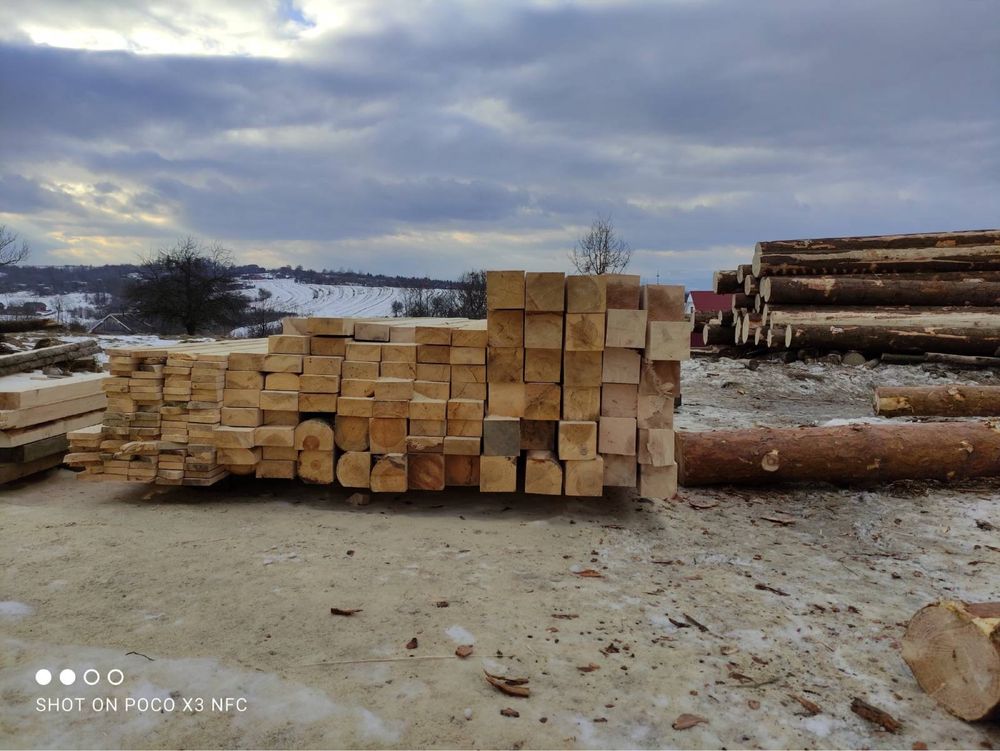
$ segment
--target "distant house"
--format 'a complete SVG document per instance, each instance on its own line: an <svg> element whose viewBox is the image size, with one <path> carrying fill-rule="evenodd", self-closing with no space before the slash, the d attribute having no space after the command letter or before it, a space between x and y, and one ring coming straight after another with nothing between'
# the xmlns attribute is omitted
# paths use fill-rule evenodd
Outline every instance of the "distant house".
<svg viewBox="0 0 1000 751"><path fill-rule="evenodd" d="M123 313L108 314L93 326L88 333L95 334L106 334L127 335L152 333L153 329L150 325L132 315Z"/></svg>
<svg viewBox="0 0 1000 751"><path fill-rule="evenodd" d="M707 291L690 291L689 296L692 308L691 316L696 325L692 331L691 338L691 347L703 347L702 328L703 324L698 322L715 316L718 312L732 309L733 295L722 295ZM704 314L699 317L699 313Z"/></svg>

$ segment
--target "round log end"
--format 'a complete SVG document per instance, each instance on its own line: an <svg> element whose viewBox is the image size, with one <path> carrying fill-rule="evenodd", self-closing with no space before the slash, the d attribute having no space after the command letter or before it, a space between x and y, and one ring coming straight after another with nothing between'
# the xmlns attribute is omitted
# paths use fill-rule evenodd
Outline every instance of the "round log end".
<svg viewBox="0 0 1000 751"><path fill-rule="evenodd" d="M765 454L761 461L761 466L765 471L774 472L780 468L780 459L778 450L772 450Z"/></svg>
<svg viewBox="0 0 1000 751"><path fill-rule="evenodd" d="M1000 603L974 606L954 601L944 601L925 606L909 622L902 643L902 655L922 689L953 714L967 721L978 721L991 717L1000 706ZM975 609L981 609L993 618L975 615Z"/></svg>

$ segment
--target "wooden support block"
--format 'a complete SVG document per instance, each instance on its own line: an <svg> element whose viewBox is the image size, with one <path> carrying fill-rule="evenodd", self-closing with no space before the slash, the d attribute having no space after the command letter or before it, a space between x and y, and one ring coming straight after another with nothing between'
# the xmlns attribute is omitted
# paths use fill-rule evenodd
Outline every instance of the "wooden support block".
<svg viewBox="0 0 1000 751"><path fill-rule="evenodd" d="M379 363L375 362L353 361L344 360L342 363L342 380L352 379L353 380L369 380L373 381L379 377L380 371Z"/></svg>
<svg viewBox="0 0 1000 751"><path fill-rule="evenodd" d="M510 309L525 309L525 271L486 271L487 291L487 310Z"/></svg>
<svg viewBox="0 0 1000 751"><path fill-rule="evenodd" d="M556 444L556 437L557 421L546 421L522 419L520 423L521 437L520 449L525 450L555 450Z"/></svg>
<svg viewBox="0 0 1000 751"><path fill-rule="evenodd" d="M391 319L384 319L379 321L355 321L353 338L358 341L365 341L390 342L390 333L392 326Z"/></svg>
<svg viewBox="0 0 1000 751"><path fill-rule="evenodd" d="M268 354L263 359L261 366L261 371L268 373L284 372L291 373L301 373L303 358L301 355L288 354Z"/></svg>
<svg viewBox="0 0 1000 751"><path fill-rule="evenodd" d="M399 454L406 453L407 420L399 418L381 418L373 417L370 422L369 429L370 451L374 454Z"/></svg>
<svg viewBox="0 0 1000 751"><path fill-rule="evenodd" d="M563 353L561 349L525 349L524 380L530 383L559 383L562 375L562 361Z"/></svg>
<svg viewBox="0 0 1000 751"><path fill-rule="evenodd" d="M417 353L417 364L442 364L446 365L450 363L450 353L451 347L447 345L418 344Z"/></svg>
<svg viewBox="0 0 1000 751"><path fill-rule="evenodd" d="M310 350L309 354L315 356L333 356L342 358L346 356L347 345L354 340L343 337L321 336L312 336L310 342Z"/></svg>
<svg viewBox="0 0 1000 751"><path fill-rule="evenodd" d="M564 420L559 422L558 431L558 455L561 460L578 461L592 459L597 456L598 422L594 421L572 421Z"/></svg>
<svg viewBox="0 0 1000 751"><path fill-rule="evenodd" d="M340 382L340 395L343 397L374 397L376 379L348 378L343 378Z"/></svg>
<svg viewBox="0 0 1000 751"><path fill-rule="evenodd" d="M524 362L524 349L511 347L505 348L488 347L486 376L489 383L514 383L523 382Z"/></svg>
<svg viewBox="0 0 1000 751"><path fill-rule="evenodd" d="M450 349L450 365L485 365L486 361L486 348L470 347L460 347L452 346Z"/></svg>
<svg viewBox="0 0 1000 751"><path fill-rule="evenodd" d="M262 423L262 411L257 408L224 407L221 411L221 419L222 425L237 427L256 427Z"/></svg>
<svg viewBox="0 0 1000 751"><path fill-rule="evenodd" d="M638 433L638 464L649 465L657 467L666 467L674 464L674 433L672 429L640 429Z"/></svg>
<svg viewBox="0 0 1000 751"><path fill-rule="evenodd" d="M523 417L532 420L558 420L561 415L561 408L562 390L558 383L529 383L524 385L524 402Z"/></svg>
<svg viewBox="0 0 1000 751"><path fill-rule="evenodd" d="M427 436L446 436L447 420L411 419L409 427L411 434Z"/></svg>
<svg viewBox="0 0 1000 751"><path fill-rule="evenodd" d="M602 417L637 418L638 385L629 384L605 383L601 390L601 406L600 413Z"/></svg>
<svg viewBox="0 0 1000 751"><path fill-rule="evenodd" d="M453 383L486 383L486 365L452 365L450 369L450 381Z"/></svg>
<svg viewBox="0 0 1000 751"><path fill-rule="evenodd" d="M566 313L603 313L607 310L606 295L606 278L599 275L571 275L566 278Z"/></svg>
<svg viewBox="0 0 1000 751"><path fill-rule="evenodd" d="M673 395L644 395L640 393L638 397L637 412L637 426L641 429L672 429L673 425L674 399Z"/></svg>
<svg viewBox="0 0 1000 751"><path fill-rule="evenodd" d="M477 437L465 436L445 436L443 439L443 453L447 455L457 455L478 456L482 454L481 439Z"/></svg>
<svg viewBox="0 0 1000 751"><path fill-rule="evenodd" d="M248 427L240 427L216 426L212 432L214 445L220 448L244 448L248 449L255 446L255 434L256 428Z"/></svg>
<svg viewBox="0 0 1000 751"><path fill-rule="evenodd" d="M681 322L685 320L685 290L683 286L677 285L645 285L642 290L641 307L648 312L648 321L666 321Z"/></svg>
<svg viewBox="0 0 1000 751"><path fill-rule="evenodd" d="M294 426L298 424L300 420L299 412L286 410L263 410L262 415L263 425L268 426L272 425L279 426Z"/></svg>
<svg viewBox="0 0 1000 751"><path fill-rule="evenodd" d="M454 399L449 399L447 403L447 420L482 420L484 416L484 402L476 400Z"/></svg>
<svg viewBox="0 0 1000 751"><path fill-rule="evenodd" d="M690 324L685 321L649 321L647 325L646 342L644 357L649 360L666 360L677 361L690 359L690 337L691 333Z"/></svg>
<svg viewBox="0 0 1000 751"><path fill-rule="evenodd" d="M577 388L563 387L562 420L585 420L592 421L597 420L600 414L601 398L601 388Z"/></svg>
<svg viewBox="0 0 1000 751"><path fill-rule="evenodd" d="M483 422L483 454L491 456L513 456L520 454L520 421L517 417L487 416Z"/></svg>
<svg viewBox="0 0 1000 751"><path fill-rule="evenodd" d="M602 351L605 345L605 313L567 313L565 320L565 339L564 350L569 351L585 351L589 352Z"/></svg>
<svg viewBox="0 0 1000 751"><path fill-rule="evenodd" d="M564 386L575 388L593 388L600 387L603 370L603 352L585 351L566 351L564 355L563 380Z"/></svg>
<svg viewBox="0 0 1000 751"><path fill-rule="evenodd" d="M452 382L451 387L451 397L459 399L472 399L484 401L487 399L487 384L483 383L459 382ZM495 385L516 386L519 384L496 384Z"/></svg>
<svg viewBox="0 0 1000 751"><path fill-rule="evenodd" d="M259 446L290 447L294 446L295 436L295 428L288 426L260 426L255 429L254 441L254 445Z"/></svg>
<svg viewBox="0 0 1000 751"><path fill-rule="evenodd" d="M343 487L354 488L366 488L370 487L371 467L371 453L364 451L345 451L340 456L336 466L336 479Z"/></svg>
<svg viewBox="0 0 1000 751"><path fill-rule="evenodd" d="M418 396L409 402L409 409L408 416L410 419L423 420L439 420L444 421L447 417L447 400L439 400L423 398Z"/></svg>
<svg viewBox="0 0 1000 751"><path fill-rule="evenodd" d="M299 377L299 390L303 392L329 394L335 394L339 393L340 387L340 377L335 375L320 375L304 374Z"/></svg>
<svg viewBox="0 0 1000 751"><path fill-rule="evenodd" d="M635 456L637 447L636 442L637 427L635 418L627 417L602 417L599 421L599 436L598 445L600 455L612 455Z"/></svg>
<svg viewBox="0 0 1000 751"><path fill-rule="evenodd" d="M451 329L446 326L438 326L416 325L414 331L414 343L418 345L430 345L451 346Z"/></svg>
<svg viewBox="0 0 1000 751"><path fill-rule="evenodd" d="M279 447L267 446L261 448L262 454L262 461L266 460L271 461L289 461L293 463L297 462L298 456L298 450L293 447Z"/></svg>
<svg viewBox="0 0 1000 751"><path fill-rule="evenodd" d="M480 456L480 481L479 486L481 492L517 492L517 456Z"/></svg>
<svg viewBox="0 0 1000 751"><path fill-rule="evenodd" d="M305 327L307 332L314 335L345 336L352 336L355 329L355 321L351 318L317 317L306 318Z"/></svg>
<svg viewBox="0 0 1000 751"><path fill-rule="evenodd" d="M228 357L228 371L262 371L266 356L264 353L230 353Z"/></svg>
<svg viewBox="0 0 1000 751"><path fill-rule="evenodd" d="M404 492L408 489L407 468L407 458L405 454L398 453L396 454L389 454L376 458L370 477L370 487L373 492Z"/></svg>
<svg viewBox="0 0 1000 751"><path fill-rule="evenodd" d="M644 347L647 321L647 310L631 310L609 309L607 313L605 344L607 348L631 348L640 349Z"/></svg>
<svg viewBox="0 0 1000 751"><path fill-rule="evenodd" d="M374 396L377 401L409 401L413 395L413 381L401 379L387 378L379 377L374 384Z"/></svg>
<svg viewBox="0 0 1000 751"><path fill-rule="evenodd" d="M445 454L445 464L446 486L478 487L480 476L480 457L476 455L451 455Z"/></svg>
<svg viewBox="0 0 1000 751"><path fill-rule="evenodd" d="M479 420L448 420L446 427L446 434L451 436L482 437L483 422L480 418Z"/></svg>
<svg viewBox="0 0 1000 751"><path fill-rule="evenodd" d="M296 460L289 461L285 460L273 460L263 459L255 465L255 476L259 479L295 479L296 475L297 457Z"/></svg>
<svg viewBox="0 0 1000 751"><path fill-rule="evenodd" d="M342 371L343 357L313 356L303 357L303 374L314 375L340 376Z"/></svg>
<svg viewBox="0 0 1000 751"><path fill-rule="evenodd" d="M408 435L406 441L406 454L433 453L443 453L445 438L440 436L428 436Z"/></svg>
<svg viewBox="0 0 1000 751"><path fill-rule="evenodd" d="M679 361L662 361L642 360L639 384L639 395L668 395L676 396L680 394L680 379L681 371Z"/></svg>
<svg viewBox="0 0 1000 751"><path fill-rule="evenodd" d="M414 362L387 362L383 361L380 365L379 372L380 377L399 378L414 381L417 376L417 364Z"/></svg>
<svg viewBox="0 0 1000 751"><path fill-rule="evenodd" d="M414 397L418 396L433 400L439 400L446 401L450 396L450 383L434 381L418 380L414 382Z"/></svg>
<svg viewBox="0 0 1000 751"><path fill-rule="evenodd" d="M292 445L298 450L311 451L333 451L335 444L335 433L334 426L326 419L313 418L301 422L294 428Z"/></svg>
<svg viewBox="0 0 1000 751"><path fill-rule="evenodd" d="M387 343L381 345L381 360L383 363L388 362L417 363L417 343Z"/></svg>
<svg viewBox="0 0 1000 751"><path fill-rule="evenodd" d="M346 360L366 362L379 362L381 359L381 345L377 343L361 342L349 342L346 346Z"/></svg>
<svg viewBox="0 0 1000 751"><path fill-rule="evenodd" d="M256 371L227 371L225 375L224 387L228 389L255 390L263 390L265 381L264 374Z"/></svg>
<svg viewBox="0 0 1000 751"><path fill-rule="evenodd" d="M373 410L374 398L370 397L348 397L341 395L338 399L337 410L338 408L338 415L369 418L373 416Z"/></svg>
<svg viewBox="0 0 1000 751"><path fill-rule="evenodd" d="M471 321L467 323L459 325L452 329L452 336L451 343L452 347L486 349L488 342L488 331L484 321Z"/></svg>
<svg viewBox="0 0 1000 751"><path fill-rule="evenodd" d="M636 456L604 455L604 487L622 487L635 488L637 484L637 466Z"/></svg>
<svg viewBox="0 0 1000 751"><path fill-rule="evenodd" d="M265 390L260 392L260 409L267 410L297 411L299 407L299 395L298 391L273 391Z"/></svg>
<svg viewBox="0 0 1000 751"><path fill-rule="evenodd" d="M307 323L308 319L299 317L287 317L281 319L281 328L283 334L305 335L309 334Z"/></svg>
<svg viewBox="0 0 1000 751"><path fill-rule="evenodd" d="M287 354L308 355L310 346L310 337L298 335L273 335L268 337L267 345L269 354Z"/></svg>
<svg viewBox="0 0 1000 751"><path fill-rule="evenodd" d="M407 418L409 414L409 401L380 401L376 399L373 405L372 417L381 418Z"/></svg>
<svg viewBox="0 0 1000 751"><path fill-rule="evenodd" d="M338 448L342 451L368 451L368 421L369 417L356 417L338 413L333 422L333 436Z"/></svg>
<svg viewBox="0 0 1000 751"><path fill-rule="evenodd" d="M640 308L641 279L639 275L606 274L606 296L608 309L636 310Z"/></svg>
<svg viewBox="0 0 1000 751"><path fill-rule="evenodd" d="M545 450L532 450L527 453L525 461L525 493L549 495L561 495L563 488L563 468L554 452Z"/></svg>
<svg viewBox="0 0 1000 751"><path fill-rule="evenodd" d="M644 498L655 500L669 500L677 495L677 466L673 465L662 467L657 467L650 465L640 465L639 470L639 494Z"/></svg>
<svg viewBox="0 0 1000 751"><path fill-rule="evenodd" d="M448 358L445 358L444 362L438 363L418 362L417 367L417 380L422 381L451 382L451 367L448 363ZM468 367L479 367L477 366L465 366Z"/></svg>
<svg viewBox="0 0 1000 751"><path fill-rule="evenodd" d="M418 490L443 490L445 486L445 458L443 454L427 453L411 454L407 455L408 488Z"/></svg>
<svg viewBox="0 0 1000 751"><path fill-rule="evenodd" d="M525 276L525 303L524 307L526 311L562 312L565 307L565 275L560 272L527 272Z"/></svg>
<svg viewBox="0 0 1000 751"><path fill-rule="evenodd" d="M277 391L296 391L300 390L300 376L295 373L267 373L265 379L264 390Z"/></svg>
<svg viewBox="0 0 1000 751"><path fill-rule="evenodd" d="M640 379L640 372L641 356L639 352L632 349L616 348L608 348L604 350L602 376L603 383L628 384L638 384Z"/></svg>
<svg viewBox="0 0 1000 751"><path fill-rule="evenodd" d="M563 348L563 336L564 314L558 313L535 312L537 313L526 313L524 319L524 348L559 350Z"/></svg>
<svg viewBox="0 0 1000 751"><path fill-rule="evenodd" d="M565 496L581 496L594 497L603 495L604 461L602 457L598 456L592 459L581 461L564 461L565 479Z"/></svg>
<svg viewBox="0 0 1000 751"><path fill-rule="evenodd" d="M525 318L523 310L490 310L487 318L488 328L488 347L513 347L518 348L524 346L525 330Z"/></svg>
<svg viewBox="0 0 1000 751"><path fill-rule="evenodd" d="M488 409L490 415L510 417L524 417L526 406L526 384L520 383L490 383Z"/></svg>
<svg viewBox="0 0 1000 751"><path fill-rule="evenodd" d="M224 448L220 447L216 453L216 463L229 466L248 466L252 468L261 460L261 447L243 448Z"/></svg>
<svg viewBox="0 0 1000 751"><path fill-rule="evenodd" d="M334 450L306 450L300 451L298 457L297 474L302 481L309 484L333 484L336 464Z"/></svg>
<svg viewBox="0 0 1000 751"><path fill-rule="evenodd" d="M299 411L305 413L337 413L338 395L334 393L300 393L299 398Z"/></svg>

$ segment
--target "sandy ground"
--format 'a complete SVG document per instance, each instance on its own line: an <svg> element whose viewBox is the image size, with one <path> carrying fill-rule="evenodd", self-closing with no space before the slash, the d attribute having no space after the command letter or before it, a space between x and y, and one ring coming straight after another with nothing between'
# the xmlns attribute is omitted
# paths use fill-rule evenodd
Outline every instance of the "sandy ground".
<svg viewBox="0 0 1000 751"><path fill-rule="evenodd" d="M903 623L922 604L943 596L980 600L1000 597L1000 536L984 522L1000 526L1000 483L985 482L953 487L904 482L877 492L826 488L684 490L676 502L655 505L624 493L587 501L453 492L384 497L360 509L344 503L344 492L280 483L241 482L208 491L78 483L66 469L0 489L0 747L494 747L501 748L814 747L1000 747L998 726L969 725L947 715L919 690L898 653ZM937 376L915 368L869 370L815 365L743 367L742 362L698 360L686 366L685 404L677 422L690 428L817 423L866 416L873 382L928 382ZM887 733L850 712L854 696L885 709L903 723L898 735ZM482 670L530 679L529 698L507 697L486 683ZM35 672L74 669L75 684L36 685ZM38 711L37 700L80 697L83 709ZM125 705L125 698L174 700L173 712ZM685 731L671 726L685 712L706 720ZM94 702L117 696L118 711L96 711ZM100 671L101 682L88 688L81 678L88 667ZM212 707L212 699L246 700L237 707ZM350 617L331 615L330 607L362 609ZM108 670L122 670L121 686L108 685ZM453 656L462 644L475 645L471 657ZM812 717L794 695L820 706Z"/></svg>

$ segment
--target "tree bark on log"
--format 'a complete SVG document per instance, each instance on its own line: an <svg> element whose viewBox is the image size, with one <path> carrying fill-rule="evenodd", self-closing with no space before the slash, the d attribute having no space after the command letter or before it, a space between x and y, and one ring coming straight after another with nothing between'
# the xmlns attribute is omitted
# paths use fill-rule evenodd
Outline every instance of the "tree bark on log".
<svg viewBox="0 0 1000 751"><path fill-rule="evenodd" d="M1000 308L931 307L927 306L836 308L768 305L763 309L766 324L843 325L922 327L978 328L1000 330Z"/></svg>
<svg viewBox="0 0 1000 751"><path fill-rule="evenodd" d="M953 384L946 386L897 387L879 387L875 389L874 398L875 414L887 417L914 415L919 416L945 416L950 417L973 416L1000 416L1000 386L978 386Z"/></svg>
<svg viewBox="0 0 1000 751"><path fill-rule="evenodd" d="M749 310L753 308L753 299L741 292L733 295L732 310L735 313L745 310Z"/></svg>
<svg viewBox="0 0 1000 751"><path fill-rule="evenodd" d="M1000 602L984 603L966 603L958 601L943 601L925 606L914 615L907 626L902 642L902 655L921 688L951 713L967 721L979 721L1000 715Z"/></svg>
<svg viewBox="0 0 1000 751"><path fill-rule="evenodd" d="M753 274L759 277L767 276L842 274L904 273L924 270L933 272L952 271L1000 271L1000 244L862 249L815 249L764 251L758 243L753 260Z"/></svg>
<svg viewBox="0 0 1000 751"><path fill-rule="evenodd" d="M734 343L735 335L734 327L727 327L720 324L710 322L705 324L702 330L703 343L707 346L724 345L730 345Z"/></svg>
<svg viewBox="0 0 1000 751"><path fill-rule="evenodd" d="M101 349L95 339L82 341L0 356L0 375L6 375L33 370L95 354Z"/></svg>
<svg viewBox="0 0 1000 751"><path fill-rule="evenodd" d="M913 354L918 355L930 352L955 355L995 356L1000 348L1000 329L939 327L817 324L790 323L785 325L785 348L819 348L839 350L856 350L873 353ZM780 325L772 322L771 326L776 328Z"/></svg>
<svg viewBox="0 0 1000 751"><path fill-rule="evenodd" d="M713 275L713 290L715 294L732 294L741 291L741 287L737 279L737 271L735 270L723 270L715 271Z"/></svg>
<svg viewBox="0 0 1000 751"><path fill-rule="evenodd" d="M742 288L746 276L752 273L752 264L742 264L737 266L736 273L736 280L739 286Z"/></svg>
<svg viewBox="0 0 1000 751"><path fill-rule="evenodd" d="M757 277L751 274L749 274L744 277L743 292L748 296L753 296L759 293L759 282Z"/></svg>
<svg viewBox="0 0 1000 751"><path fill-rule="evenodd" d="M58 324L55 320L43 318L33 318L31 319L13 319L0 321L0 333L16 333L42 330L52 328L56 328Z"/></svg>
<svg viewBox="0 0 1000 751"><path fill-rule="evenodd" d="M855 276L767 277L760 281L760 293L765 302L786 305L874 306L926 305L930 302L944 306L1000 307L1000 274L993 279L967 274L901 275Z"/></svg>
<svg viewBox="0 0 1000 751"><path fill-rule="evenodd" d="M936 363L947 364L953 368L970 369L995 368L1000 369L1000 357L977 356L936 353L927 353L918 355L883 353L880 359L883 364L912 365L926 363Z"/></svg>
<svg viewBox="0 0 1000 751"><path fill-rule="evenodd" d="M676 459L679 469L681 486L693 486L724 484L767 484L794 481L826 482L836 484L869 484L906 479L950 480L1000 475L1000 428L979 421L917 424L861 424L832 427L814 427L782 429L766 428L702 432L676 432Z"/></svg>

